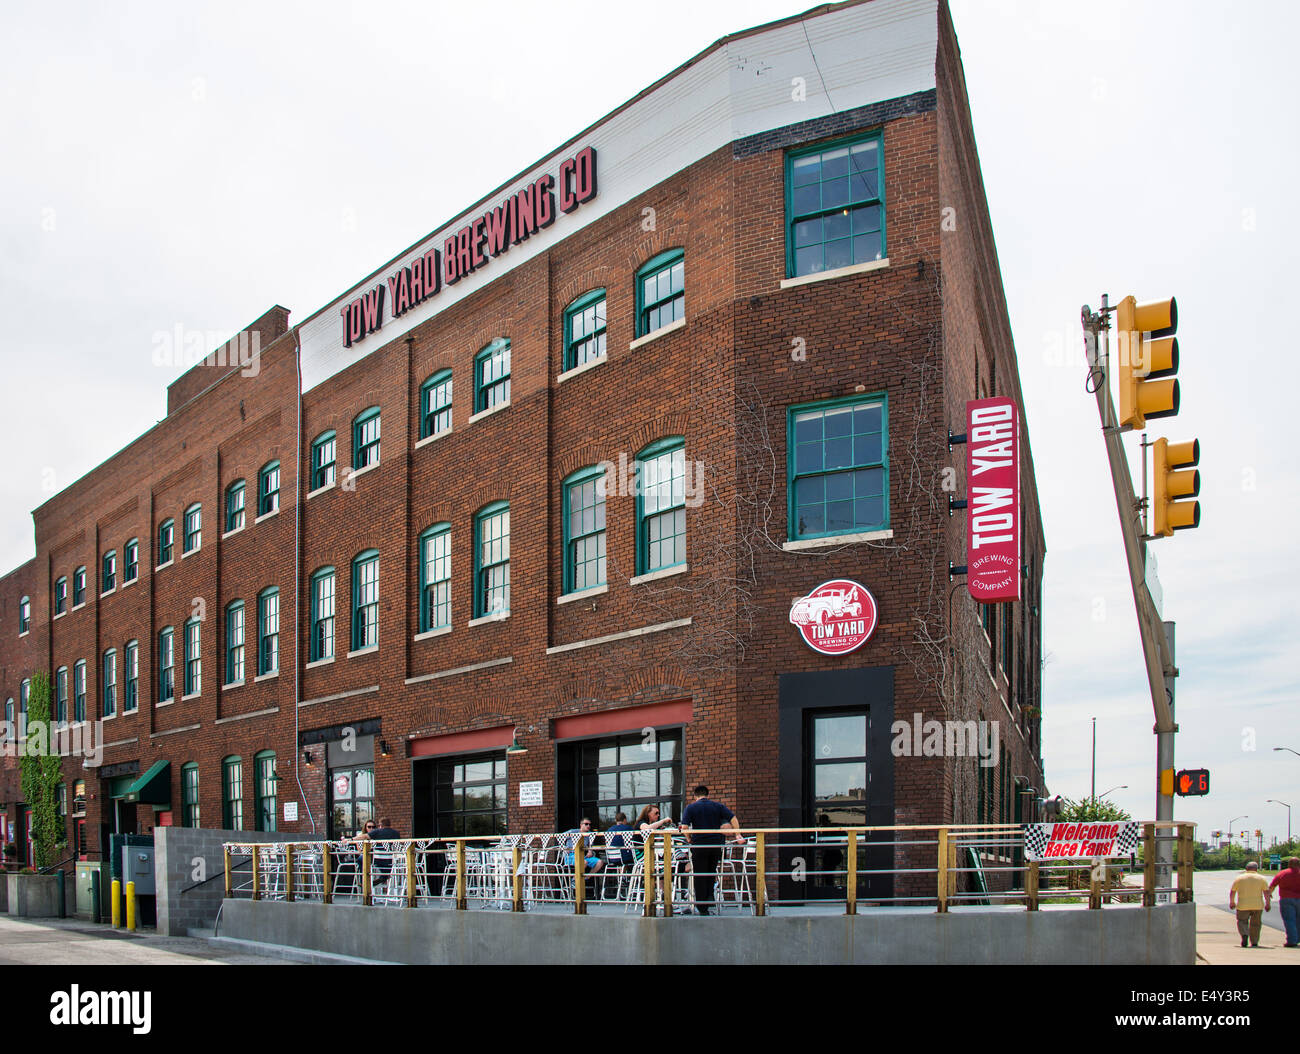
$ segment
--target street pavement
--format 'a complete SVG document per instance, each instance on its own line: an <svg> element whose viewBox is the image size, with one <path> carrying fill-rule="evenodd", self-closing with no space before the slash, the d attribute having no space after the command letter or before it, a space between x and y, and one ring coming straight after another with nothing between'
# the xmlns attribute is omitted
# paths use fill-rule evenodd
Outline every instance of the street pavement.
<svg viewBox="0 0 1300 1054"><path fill-rule="evenodd" d="M286 960L217 944L199 938L160 936L151 932L129 933L81 920L65 919L22 920L0 915L0 965L155 965L176 966L199 965L286 965Z"/></svg>

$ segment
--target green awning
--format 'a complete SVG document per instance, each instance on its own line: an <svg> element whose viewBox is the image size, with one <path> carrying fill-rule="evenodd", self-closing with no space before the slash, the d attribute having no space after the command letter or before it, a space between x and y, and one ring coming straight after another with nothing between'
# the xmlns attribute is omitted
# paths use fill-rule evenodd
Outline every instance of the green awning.
<svg viewBox="0 0 1300 1054"><path fill-rule="evenodd" d="M170 805L170 794L169 761L163 760L154 763L150 768L127 787L121 797L124 802L135 802L158 805Z"/></svg>

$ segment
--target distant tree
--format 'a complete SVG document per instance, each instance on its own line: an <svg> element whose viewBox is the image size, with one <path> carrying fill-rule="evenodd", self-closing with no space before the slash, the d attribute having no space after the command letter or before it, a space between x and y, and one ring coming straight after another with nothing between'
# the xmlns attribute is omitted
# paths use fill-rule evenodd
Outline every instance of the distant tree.
<svg viewBox="0 0 1300 1054"><path fill-rule="evenodd" d="M1087 822L1126 821L1132 819L1132 815L1112 802L1094 798L1084 798L1076 800L1065 798L1063 808L1059 818L1063 822Z"/></svg>

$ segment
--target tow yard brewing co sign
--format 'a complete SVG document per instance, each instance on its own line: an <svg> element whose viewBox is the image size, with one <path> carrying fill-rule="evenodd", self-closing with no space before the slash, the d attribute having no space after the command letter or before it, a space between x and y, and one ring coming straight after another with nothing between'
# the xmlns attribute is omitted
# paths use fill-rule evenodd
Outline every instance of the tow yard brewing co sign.
<svg viewBox="0 0 1300 1054"><path fill-rule="evenodd" d="M494 258L553 224L558 213L567 215L597 196L597 156L594 147L588 146L559 164L557 175L545 173L445 237L441 248L431 247L341 308L343 345L348 348L383 327L387 299L388 317L395 319L437 295L444 286L451 285L483 268Z"/></svg>
<svg viewBox="0 0 1300 1054"><path fill-rule="evenodd" d="M1020 499L1018 481L1018 415L1015 403L1004 397L967 402L967 572L969 593L978 602L987 603L1020 600Z"/></svg>
<svg viewBox="0 0 1300 1054"><path fill-rule="evenodd" d="M1099 857L1126 857L1135 851L1140 841L1140 825L1135 821L1126 822L1042 823L1025 825L1025 856L1027 860L1092 858Z"/></svg>
<svg viewBox="0 0 1300 1054"><path fill-rule="evenodd" d="M820 585L807 595L795 600L790 610L789 621L798 627L806 643L820 653L834 656L847 654L859 648L872 634L877 625L878 611L874 598L864 586L850 580L831 580Z"/></svg>

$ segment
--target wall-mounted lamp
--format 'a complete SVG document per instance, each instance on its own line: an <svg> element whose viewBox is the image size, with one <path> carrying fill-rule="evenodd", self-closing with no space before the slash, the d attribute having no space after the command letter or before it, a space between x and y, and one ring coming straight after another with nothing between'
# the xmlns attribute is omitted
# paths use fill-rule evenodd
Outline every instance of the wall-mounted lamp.
<svg viewBox="0 0 1300 1054"><path fill-rule="evenodd" d="M527 748L521 744L517 726L516 726L512 742L506 749L507 756L519 756L527 753Z"/></svg>
<svg viewBox="0 0 1300 1054"><path fill-rule="evenodd" d="M390 750L386 740L381 739L379 744L381 756L386 758L390 756Z"/></svg>
<svg viewBox="0 0 1300 1054"><path fill-rule="evenodd" d="M308 751L304 750L302 756L303 764L307 767L312 767L313 763L312 754Z"/></svg>

